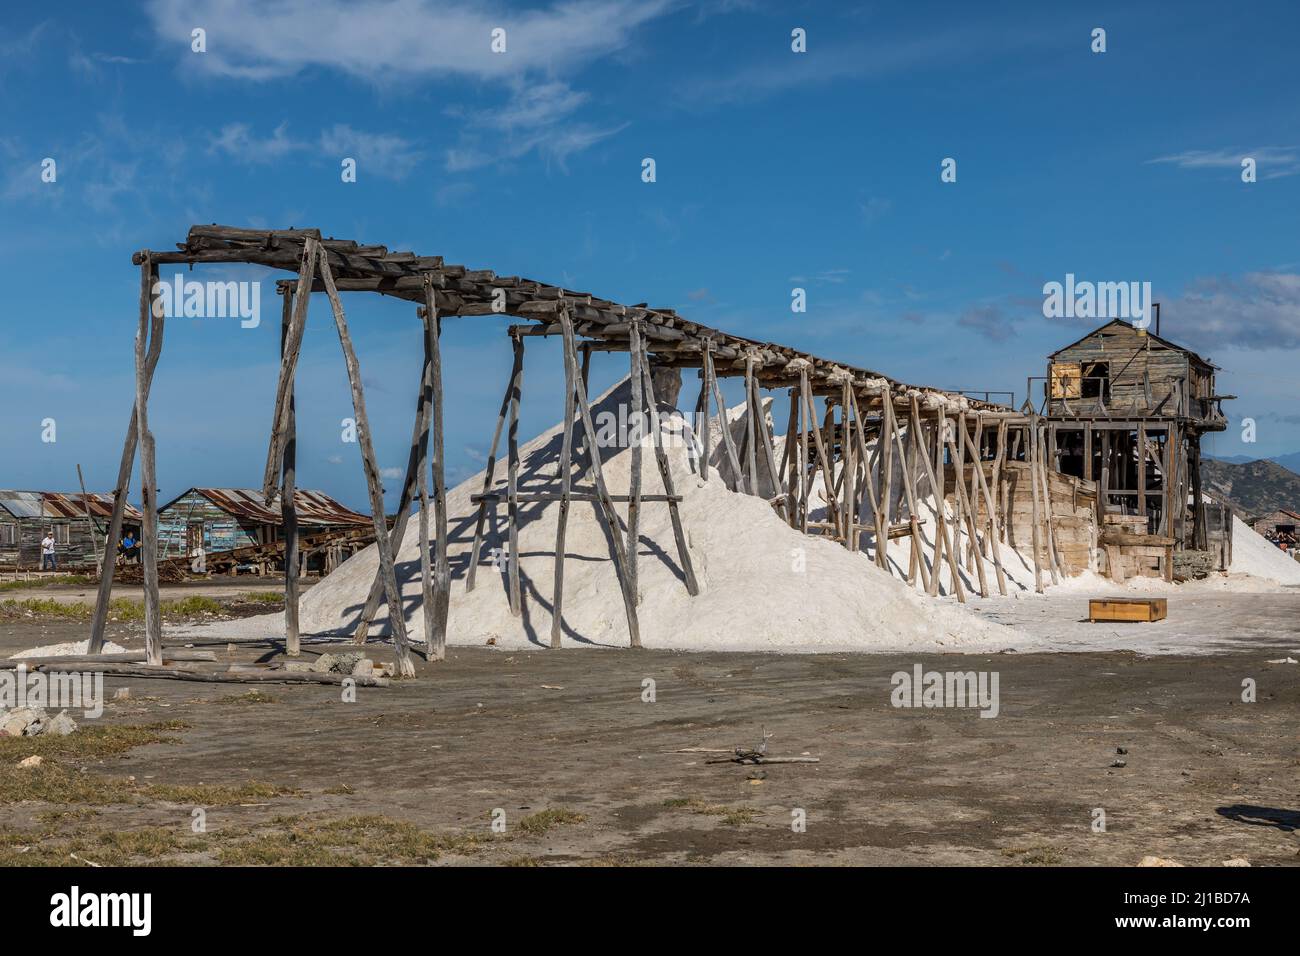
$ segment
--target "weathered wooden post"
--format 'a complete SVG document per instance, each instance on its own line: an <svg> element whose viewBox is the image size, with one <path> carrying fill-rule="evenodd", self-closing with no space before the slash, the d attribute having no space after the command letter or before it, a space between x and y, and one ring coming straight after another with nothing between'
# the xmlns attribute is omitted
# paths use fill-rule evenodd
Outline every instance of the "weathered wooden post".
<svg viewBox="0 0 1300 956"><path fill-rule="evenodd" d="M433 571L433 593L434 603L433 634L425 633L434 660L444 660L450 596L450 574L448 558L448 533L445 476L443 390L440 350L441 319L438 313L432 278L426 274L424 330L431 391L429 421L430 415L433 438L432 456L435 533L435 547ZM422 547L427 553L427 538L422 538Z"/></svg>
<svg viewBox="0 0 1300 956"><path fill-rule="evenodd" d="M328 260L328 251L318 246L318 268L331 304L348 374L372 513L372 517L380 565L384 573L386 594L398 673L402 676L414 676L414 666L409 651L400 587L396 580L393 550L386 524L382 485L371 435L363 391L360 367L352 344L343 309Z"/></svg>
<svg viewBox="0 0 1300 956"><path fill-rule="evenodd" d="M162 301L154 299L153 290L158 278L158 271L149 254L145 252L141 268L141 314L135 347L136 357L136 411L140 450L141 493L143 515L141 549L142 554L146 653L149 664L162 665L162 628L157 560L158 554L157 494L154 438L148 426L148 403L153 374L153 366L148 359L150 354L161 349L164 323Z"/></svg>
<svg viewBox="0 0 1300 956"><path fill-rule="evenodd" d="M296 479L296 411L294 391L291 384L289 396L289 410L282 466L281 511L284 539L285 611L286 651L291 657L300 655L298 531L295 497ZM286 289L282 296L282 324L280 345L282 362L292 320L293 294Z"/></svg>

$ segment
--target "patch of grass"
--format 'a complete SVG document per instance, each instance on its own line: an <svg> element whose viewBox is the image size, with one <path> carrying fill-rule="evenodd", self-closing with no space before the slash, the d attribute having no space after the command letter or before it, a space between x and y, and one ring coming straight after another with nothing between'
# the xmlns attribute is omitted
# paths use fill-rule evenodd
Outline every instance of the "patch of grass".
<svg viewBox="0 0 1300 956"><path fill-rule="evenodd" d="M50 831L0 831L0 866L82 866L93 863L105 866L122 866L157 861L182 853L200 852L208 848L203 841L186 837L174 827L156 827L136 830L104 830L62 838Z"/></svg>
<svg viewBox="0 0 1300 956"><path fill-rule="evenodd" d="M29 598L20 601L11 599L0 602L0 619L32 616L49 619L72 620L87 620L93 615L94 605L86 602L62 602L47 598ZM160 610L164 620L184 620L204 614L220 614L224 607L212 598L201 596L193 596L180 599L160 602ZM109 619L120 622L138 622L144 620L144 603L124 598L116 598L110 602Z"/></svg>
<svg viewBox="0 0 1300 956"><path fill-rule="evenodd" d="M238 785L180 785L154 784L72 768L47 759L40 767L20 768L12 763L0 765L0 805L34 801L58 805L81 807L158 802L166 802L189 806L231 806L285 796L300 796L303 792L295 788L252 781Z"/></svg>
<svg viewBox="0 0 1300 956"><path fill-rule="evenodd" d="M323 792L328 795L351 795L355 793L354 788L345 783L325 789Z"/></svg>
<svg viewBox="0 0 1300 956"><path fill-rule="evenodd" d="M580 824L586 820L585 815L563 808L550 808L522 818L517 825L518 829L529 835L541 835L559 826Z"/></svg>
<svg viewBox="0 0 1300 956"><path fill-rule="evenodd" d="M663 801L663 806L670 809L682 809L696 814L718 817L725 825L738 826L752 822L759 812L756 808L744 806L729 806L722 804L710 804L698 798L673 798Z"/></svg>
<svg viewBox="0 0 1300 956"><path fill-rule="evenodd" d="M76 732L66 736L44 735L33 737L0 737L0 764L10 763L32 755L39 755L45 758L53 756L75 756L93 758L120 754L137 747L158 743L176 743L180 741L170 733L188 729L190 725L180 720L170 720L143 725L90 725L83 723Z"/></svg>
<svg viewBox="0 0 1300 956"><path fill-rule="evenodd" d="M223 865L262 866L358 866L387 864L414 865L436 861L445 853L472 853L483 843L478 837L451 837L423 830L411 823L375 815L321 821L305 817L281 817L271 821L270 828L257 828L249 839L225 844L217 852L218 861Z"/></svg>
<svg viewBox="0 0 1300 956"><path fill-rule="evenodd" d="M94 578L84 575L56 575L27 581L19 580L0 582L0 592L25 590L64 585L89 585L97 583Z"/></svg>
<svg viewBox="0 0 1300 956"><path fill-rule="evenodd" d="M507 867L539 867L543 865L540 858L533 856L521 856L508 859L500 865Z"/></svg>
<svg viewBox="0 0 1300 956"><path fill-rule="evenodd" d="M242 694L225 696L212 701L218 704L267 704L276 702L276 698L257 690L253 690Z"/></svg>
<svg viewBox="0 0 1300 956"><path fill-rule="evenodd" d="M262 591L260 592L244 592L238 595L238 600L249 603L263 603L270 604L283 603L284 599L283 593L272 591Z"/></svg>
<svg viewBox="0 0 1300 956"><path fill-rule="evenodd" d="M1035 845L1027 847L1008 847L1001 850L1002 856L1014 859L1023 864L1038 865L1056 865L1063 862L1064 856L1063 852L1055 848L1045 845Z"/></svg>

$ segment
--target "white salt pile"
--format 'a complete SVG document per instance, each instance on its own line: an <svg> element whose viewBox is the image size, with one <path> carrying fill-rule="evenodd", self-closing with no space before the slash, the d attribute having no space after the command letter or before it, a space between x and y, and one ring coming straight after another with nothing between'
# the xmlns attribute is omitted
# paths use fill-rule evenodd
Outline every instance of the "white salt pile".
<svg viewBox="0 0 1300 956"><path fill-rule="evenodd" d="M11 655L11 659L21 659L39 657L55 657L85 655L88 653L89 639L75 642L67 642L27 649ZM105 641L103 648L103 653L124 653L129 649L110 641Z"/></svg>
<svg viewBox="0 0 1300 956"><path fill-rule="evenodd" d="M648 501L642 505L639 550L640 631L645 647L690 650L983 650L1026 645L1023 636L946 600L927 598L878 568L867 555L791 529L764 500L730 492L715 472L706 483L695 471L680 435L681 419L674 419L667 451L700 593L689 597L682 579L666 503ZM505 502L490 519L474 592L465 592L465 580L477 509L469 497L482 489L481 472L448 493L452 587L448 643L513 647L545 646L549 641L558 503L520 504L519 554L524 600L521 618L510 614L501 549L506 546ZM567 533L563 616L565 644L624 647L628 642L626 618L606 535L592 504L580 501L571 507ZM372 546L349 560L302 598L301 625L304 633L347 633L353 629L376 571L377 553ZM521 448L520 491L558 488L557 466L562 430L558 424ZM412 639L423 640L417 522L412 520L398 554L398 571ZM605 477L612 495L629 492L631 450L622 446L603 450ZM629 400L626 381L601 397L592 411L598 420ZM663 492L652 448L646 444L642 469L643 494ZM371 634L387 633L385 613L381 608ZM500 456L495 490L504 491L504 455ZM615 506L625 518L626 504Z"/></svg>
<svg viewBox="0 0 1300 956"><path fill-rule="evenodd" d="M1231 573L1240 573L1266 579L1285 585L1300 585L1300 563L1256 532L1234 515L1233 519L1232 560L1230 567Z"/></svg>

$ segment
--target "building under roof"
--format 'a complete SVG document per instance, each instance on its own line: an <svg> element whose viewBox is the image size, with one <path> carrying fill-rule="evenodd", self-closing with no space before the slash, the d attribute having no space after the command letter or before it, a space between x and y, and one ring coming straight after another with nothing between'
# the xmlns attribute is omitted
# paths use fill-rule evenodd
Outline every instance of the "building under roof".
<svg viewBox="0 0 1300 956"><path fill-rule="evenodd" d="M94 564L102 544L113 508L113 493L68 493L33 490L0 490L0 569L39 568L41 564L41 541L47 532L52 532L56 543L56 560L61 568ZM128 504L124 513L125 528L139 528L142 513Z"/></svg>

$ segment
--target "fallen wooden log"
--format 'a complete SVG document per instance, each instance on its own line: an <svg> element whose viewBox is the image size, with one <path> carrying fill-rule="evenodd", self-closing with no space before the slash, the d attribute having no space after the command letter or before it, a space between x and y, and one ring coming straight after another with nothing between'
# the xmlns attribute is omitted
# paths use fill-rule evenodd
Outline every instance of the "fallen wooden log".
<svg viewBox="0 0 1300 956"><path fill-rule="evenodd" d="M353 680L356 686L387 687L390 682L388 678L357 676L307 671L288 671L280 669L268 669L264 671L228 670L201 670L170 665L156 665L128 663L103 663L66 666L61 665L42 665L32 670L58 670L67 672L100 673L117 676L219 683L309 683L341 685L346 680Z"/></svg>
<svg viewBox="0 0 1300 956"><path fill-rule="evenodd" d="M33 669L39 666L47 666L56 669L61 665L92 665L102 663L122 663L143 662L148 659L145 651L89 655L44 656L21 658L12 658L0 660L0 670L15 669L20 665ZM170 662L214 662L218 659L213 651L177 650L164 653L164 665Z"/></svg>
<svg viewBox="0 0 1300 956"><path fill-rule="evenodd" d="M819 763L819 758L809 757L773 757L750 753L745 754L738 754L725 758L705 760L705 764L716 764L727 763L760 765L775 764L796 764Z"/></svg>

